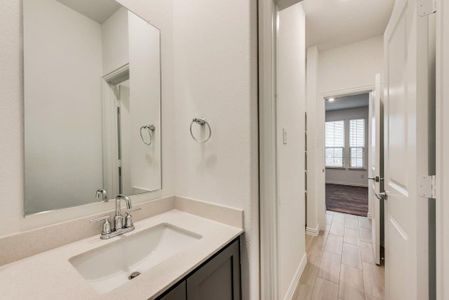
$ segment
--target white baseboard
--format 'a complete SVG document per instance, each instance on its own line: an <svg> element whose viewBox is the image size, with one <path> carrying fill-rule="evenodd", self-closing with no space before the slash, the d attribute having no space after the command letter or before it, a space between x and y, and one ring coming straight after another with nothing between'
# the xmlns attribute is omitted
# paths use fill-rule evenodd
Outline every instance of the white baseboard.
<svg viewBox="0 0 449 300"><path fill-rule="evenodd" d="M297 289L299 286L299 282L302 274L307 264L307 253L304 253L304 254L298 267L294 275L294 277L290 284L286 294L284 298L284 300L293 300Z"/></svg>
<svg viewBox="0 0 449 300"><path fill-rule="evenodd" d="M319 225L317 225L316 228L314 228L306 227L306 234L312 236L318 236L319 234Z"/></svg>

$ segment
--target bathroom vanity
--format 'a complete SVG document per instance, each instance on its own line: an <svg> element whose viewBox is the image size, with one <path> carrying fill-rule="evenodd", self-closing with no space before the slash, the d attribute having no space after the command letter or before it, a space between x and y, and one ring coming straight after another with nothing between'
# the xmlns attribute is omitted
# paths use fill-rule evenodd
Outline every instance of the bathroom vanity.
<svg viewBox="0 0 449 300"><path fill-rule="evenodd" d="M234 220L242 220L243 212L192 200L175 199L172 207L164 212L135 222L135 230L107 240L101 240L99 234L47 251L16 261L0 267L0 299L165 299L240 299L240 236L244 231ZM17 243L19 247L23 247L23 243L32 243L31 238ZM11 238L7 243L12 244L14 238L21 239L20 235Z"/></svg>
<svg viewBox="0 0 449 300"><path fill-rule="evenodd" d="M217 254L187 276L172 288L157 299L164 300L184 300L191 299L204 300L208 299L223 300L228 299L241 300L241 294L239 240L236 239Z"/></svg>

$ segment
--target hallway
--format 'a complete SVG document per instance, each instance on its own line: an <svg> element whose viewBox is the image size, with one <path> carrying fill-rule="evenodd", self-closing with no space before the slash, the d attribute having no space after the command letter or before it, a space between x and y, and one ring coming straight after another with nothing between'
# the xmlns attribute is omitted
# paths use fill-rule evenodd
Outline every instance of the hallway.
<svg viewBox="0 0 449 300"><path fill-rule="evenodd" d="M369 219L335 212L328 211L326 215L327 219L327 227L318 237L306 236L306 245L308 256L308 263L301 278L296 300L360 300L383 300L384 288L384 267L375 266L371 243L371 223Z"/></svg>

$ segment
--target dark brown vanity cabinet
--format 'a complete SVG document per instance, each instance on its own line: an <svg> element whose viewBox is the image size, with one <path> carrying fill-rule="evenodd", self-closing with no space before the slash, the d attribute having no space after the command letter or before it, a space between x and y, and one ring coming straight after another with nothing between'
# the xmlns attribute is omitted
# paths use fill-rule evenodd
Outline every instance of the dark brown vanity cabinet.
<svg viewBox="0 0 449 300"><path fill-rule="evenodd" d="M186 281L183 281L177 285L173 288L167 293L156 299L165 300L183 300L187 299Z"/></svg>
<svg viewBox="0 0 449 300"><path fill-rule="evenodd" d="M158 298L158 300L241 300L240 258L239 251L240 250L239 239L237 239L222 250L217 254L191 273L173 288Z"/></svg>

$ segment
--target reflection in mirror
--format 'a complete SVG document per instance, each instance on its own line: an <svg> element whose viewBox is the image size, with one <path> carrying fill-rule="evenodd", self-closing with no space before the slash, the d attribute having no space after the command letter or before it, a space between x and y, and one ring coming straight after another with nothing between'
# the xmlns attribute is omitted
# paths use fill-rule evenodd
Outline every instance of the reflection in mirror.
<svg viewBox="0 0 449 300"><path fill-rule="evenodd" d="M130 195L149 192L161 189L161 135L160 112L161 99L160 56L160 31L113 0L24 0L23 6L24 38L24 102L25 158L25 197L24 214L29 214L81 205L103 200L105 194L97 190L105 190L110 198L120 193Z"/></svg>

